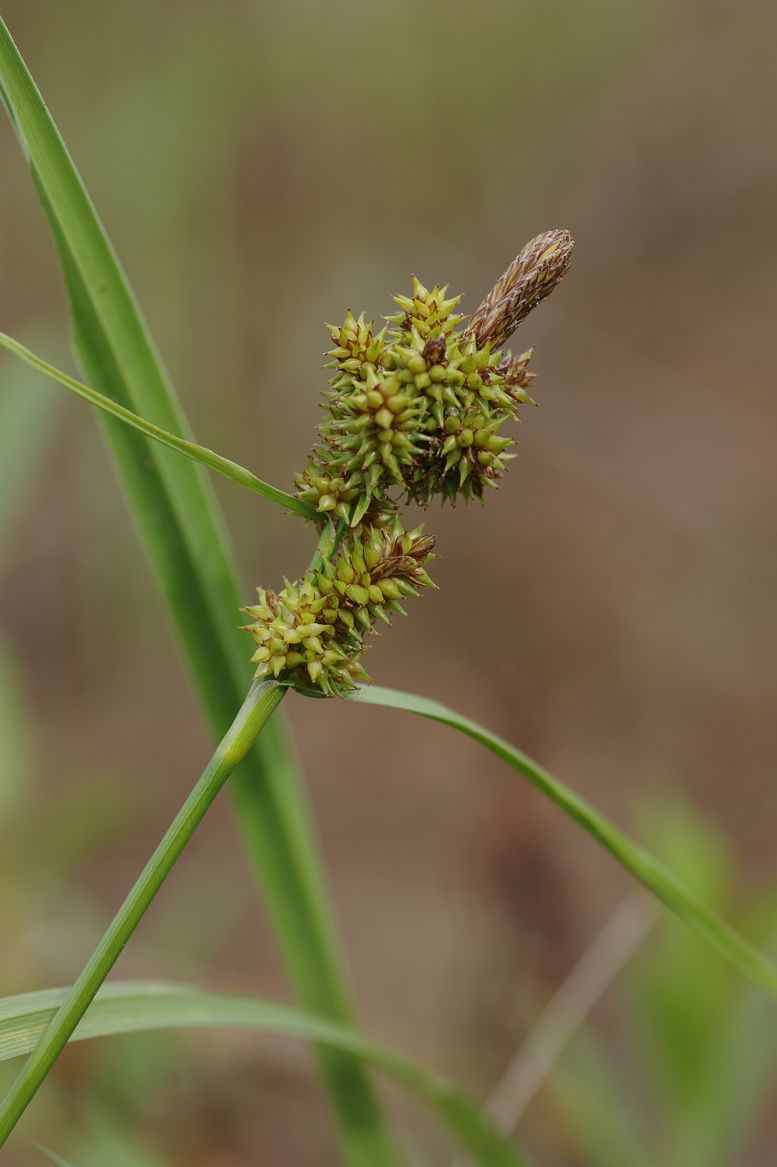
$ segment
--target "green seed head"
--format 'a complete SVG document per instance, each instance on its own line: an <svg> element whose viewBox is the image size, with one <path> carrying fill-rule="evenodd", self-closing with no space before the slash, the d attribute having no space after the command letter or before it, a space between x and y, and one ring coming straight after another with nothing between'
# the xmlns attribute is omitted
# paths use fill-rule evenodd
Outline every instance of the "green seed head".
<svg viewBox="0 0 777 1167"><path fill-rule="evenodd" d="M257 605L244 609L253 621L246 626L257 646L251 661L257 665L257 676L273 676L291 685L316 688L328 696L341 695L368 678L360 662L368 634L374 630L376 622L390 623L390 611L402 610L396 602L405 595L417 595L419 586L434 586L423 565L432 557L435 541L420 528L407 532L396 519L381 528L368 528L359 535L350 535L335 557L316 572L310 571L297 583L287 583L279 594L260 588Z"/></svg>
<svg viewBox="0 0 777 1167"><path fill-rule="evenodd" d="M410 296L395 296L397 309L381 331L349 310L340 326L329 326L332 342L328 365L332 371L317 442L304 471L294 477L299 497L313 505L322 525L335 520L346 533L336 554L294 584L285 581L281 592L259 589L258 603L246 609L256 647L253 659L259 674L336 696L367 677L360 662L367 635L402 609L401 599L433 584L422 564L433 555L434 539L419 529L407 532L395 517L399 504L479 498L499 480L512 456L513 438L502 431L532 399L527 391L534 375L528 370L532 349L513 356L502 347L519 323L564 278L573 245L568 231L551 231L530 241L506 271L467 324L457 310L461 296L447 297L447 287L428 288L414 277Z"/></svg>

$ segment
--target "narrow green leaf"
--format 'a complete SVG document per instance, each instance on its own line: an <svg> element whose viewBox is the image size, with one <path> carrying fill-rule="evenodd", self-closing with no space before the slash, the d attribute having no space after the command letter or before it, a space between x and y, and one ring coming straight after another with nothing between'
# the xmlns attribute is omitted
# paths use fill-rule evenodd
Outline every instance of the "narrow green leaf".
<svg viewBox="0 0 777 1167"><path fill-rule="evenodd" d="M0 90L26 156L57 246L70 301L76 348L87 382L131 411L186 439L191 436L126 278L63 141L7 29L0 18ZM222 736L239 708L247 685L246 649L235 612L246 599L232 566L230 542L213 495L198 466L152 443L114 418L105 418L104 427L127 495L216 740ZM307 801L277 716L238 770L231 785L248 851L262 884L270 918L295 989L307 1008L347 1022L350 1010L336 930ZM372 1088L363 1071L345 1055L327 1050L319 1055L324 1078L335 1111L346 1160L353 1167L393 1167L395 1159Z"/></svg>
<svg viewBox="0 0 777 1167"><path fill-rule="evenodd" d="M184 455L286 509L307 518L317 518L317 512L311 505L265 482L237 463L193 442L170 433L139 416L110 398L83 384L36 355L16 340L0 331L0 346L43 374L95 406L159 443Z"/></svg>
<svg viewBox="0 0 777 1167"><path fill-rule="evenodd" d="M711 911L668 869L643 848L631 840L582 798L521 751L484 727L435 701L399 691L371 686L360 689L349 698L354 701L407 711L448 726L476 740L522 775L584 829L623 866L672 910L689 924L745 975L777 999L777 968L736 931Z"/></svg>
<svg viewBox="0 0 777 1167"><path fill-rule="evenodd" d="M517 1152L462 1091L437 1074L349 1028L270 1001L208 992L174 984L149 982L115 982L102 987L71 1039L76 1040L153 1030L209 1027L249 1029L299 1038L346 1052L382 1071L415 1094L438 1114L461 1144L479 1162L490 1167L518 1167L521 1161ZM16 1057L31 1050L70 991L66 989L51 989L0 999L0 1060Z"/></svg>

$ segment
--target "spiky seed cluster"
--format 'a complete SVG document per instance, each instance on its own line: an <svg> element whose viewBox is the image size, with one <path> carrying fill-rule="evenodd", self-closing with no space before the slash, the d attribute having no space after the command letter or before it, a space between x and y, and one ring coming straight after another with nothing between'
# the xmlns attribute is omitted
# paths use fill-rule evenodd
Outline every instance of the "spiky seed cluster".
<svg viewBox="0 0 777 1167"><path fill-rule="evenodd" d="M500 433L507 422L517 418L518 402L531 400L518 383L524 376L508 378L507 360L488 343L481 347L455 327L447 329L448 320L439 325L439 334L425 338L415 315L408 315L401 325L402 335L386 358L402 379L406 379L423 405L423 448L403 477L406 499L427 505L436 497L453 502L458 498L480 497L486 485L493 485L507 466L512 439ZM524 371L531 353L525 353L521 359Z"/></svg>
<svg viewBox="0 0 777 1167"><path fill-rule="evenodd" d="M369 510L386 513L403 497L426 504L436 495L453 500L459 495L482 494L483 484L496 478L504 469L511 440L500 436L499 430L516 412L517 398L506 389L506 361L488 345L479 349L474 339L465 340L457 327L463 317L453 311L461 297L445 299L445 289L427 289L415 279L412 297L395 297L401 311L388 320L392 328L374 335L373 326L348 314L342 328L332 330L335 347L328 353L335 371L325 402L326 418L319 427L320 442L296 483L301 498L313 503L324 518L331 513L357 527Z"/></svg>
<svg viewBox="0 0 777 1167"><path fill-rule="evenodd" d="M317 429L323 441L316 449L304 473L294 478L300 497L313 503L325 518L329 512L355 526L361 522L375 498L384 495L390 485L402 486L407 470L420 455L424 438L422 431L424 401L406 392L401 379L387 371L386 329L375 335L372 323L366 323L362 315L356 320L349 309L342 327L330 326L334 346L327 354L335 371L325 398L326 418Z"/></svg>
<svg viewBox="0 0 777 1167"><path fill-rule="evenodd" d="M461 296L447 297L447 287L427 288L414 277L411 295L394 297L398 309L381 330L349 310L342 325L329 327L333 344L327 355L332 373L316 445L304 471L294 477L299 497L313 504L324 523L333 518L350 528L337 553L295 583L286 582L279 593L259 588L257 604L243 610L253 619L246 627L256 642L257 677L272 677L331 696L345 693L367 678L361 663L368 635L402 609L401 599L433 584L422 565L431 556L435 541L420 528L407 533L394 515L399 503L478 497L501 476L511 456L512 439L502 432L506 423L517 419L520 405L532 402L527 390L534 376L528 368L532 350L513 356L502 347L525 316L551 291L567 271L573 241L566 231L550 231L532 240L519 254L468 322L458 310Z"/></svg>
<svg viewBox="0 0 777 1167"><path fill-rule="evenodd" d="M368 527L351 536L335 558L316 571L308 571L298 583L285 582L281 593L258 588L258 604L243 609L253 620L247 627L258 646L251 661L257 665L257 676L276 677L296 686L315 686L328 696L341 695L368 678L360 662L366 638L378 622L389 623L393 612L405 613L400 601L406 596L419 594L419 586L434 586L423 565L432 556L435 538L424 534L421 527L408 532L395 520L383 527Z"/></svg>
<svg viewBox="0 0 777 1167"><path fill-rule="evenodd" d="M566 231L552 231L528 243L464 329L465 317L457 311L461 296L447 297L446 287L427 288L414 277L412 295L394 297L399 309L379 332L361 316L357 318L349 311L341 327L330 326L333 344L328 354L333 374L324 404L326 418L318 428L319 440L305 471L294 478L301 498L313 504L324 519L333 514L353 527L394 511L401 500L427 504L435 497L450 501L478 497L504 473L514 441L501 432L506 423L517 419L519 405L532 401L526 390L534 375L528 372L531 349L514 358L501 348L516 326L565 274L572 240Z"/></svg>

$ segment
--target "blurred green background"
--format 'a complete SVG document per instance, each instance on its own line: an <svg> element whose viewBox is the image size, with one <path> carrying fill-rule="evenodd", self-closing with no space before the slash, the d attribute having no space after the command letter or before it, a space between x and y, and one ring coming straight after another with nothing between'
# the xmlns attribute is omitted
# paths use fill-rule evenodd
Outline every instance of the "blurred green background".
<svg viewBox="0 0 777 1167"><path fill-rule="evenodd" d="M6 0L2 11L65 136L134 284L199 439L284 487L304 461L317 419L325 320L339 320L347 305L379 317L414 273L465 292L470 311L530 235L567 226L578 241L568 281L521 329L514 345L535 345L537 411L524 411L519 460L487 506L428 514L440 548L434 575L442 587L374 646L367 663L375 680L436 696L497 728L670 858L702 892L761 939L774 934L777 647L777 401L774 396L776 7L765 0L567 0L287 3L123 0L38 4ZM69 981L207 757L209 744L94 422L86 408L4 358L0 362L0 944L3 993ZM569 824L476 747L386 711L294 699L288 702L320 827L362 1013L369 1030L442 1068L485 1097L554 991L631 892L627 879ZM716 961L661 918L522 1117L520 1132L544 1167L764 1166L773 1160L777 1095L769 1054L775 1020ZM306 1052L283 1042L204 1034L85 1045L66 1053L2 1161L16 1167L41 1162L28 1141L38 1137L83 1167L241 1167L255 1163L334 1165L335 1149ZM119 964L116 975L166 977L280 997L287 993L265 920L257 911L226 801L216 807ZM68 368L66 307L51 242L16 143L0 123L0 328ZM249 589L301 571L312 545L306 527L229 484L218 483ZM423 1118L390 1095L401 1120L436 1163L447 1153Z"/></svg>

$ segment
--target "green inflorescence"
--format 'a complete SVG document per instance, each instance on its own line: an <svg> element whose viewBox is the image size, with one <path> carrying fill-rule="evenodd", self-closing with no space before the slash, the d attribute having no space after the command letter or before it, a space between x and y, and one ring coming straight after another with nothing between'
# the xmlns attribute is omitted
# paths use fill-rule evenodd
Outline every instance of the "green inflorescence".
<svg viewBox="0 0 777 1167"><path fill-rule="evenodd" d="M551 231L532 240L515 259L469 321L457 310L462 296L447 297L447 287L427 288L414 277L411 295L394 297L398 309L380 330L349 310L341 326L329 326L333 344L327 355L332 372L316 445L303 472L295 476L298 497L316 508L322 527L334 520L341 534L339 551L296 583L286 581L280 593L259 589L259 603L244 610L253 618L247 626L258 646L253 658L260 675L273 676L298 687L314 687L326 695L340 695L367 678L360 661L368 634L401 608L401 599L432 583L423 567L435 542L419 528L406 532L395 515L400 504L478 498L500 478L512 456L513 438L503 432L507 423L517 421L520 405L532 402L527 390L534 376L528 369L532 349L514 357L502 347L516 326L565 275L573 242L566 231Z"/></svg>
<svg viewBox="0 0 777 1167"><path fill-rule="evenodd" d="M318 429L320 439L304 472L295 478L300 497L316 506L324 521L331 513L356 528L366 514L392 512L402 500L428 504L436 496L452 501L482 496L485 486L493 486L506 467L513 441L501 432L507 422L517 419L519 405L531 400L525 390L533 376L528 371L529 351L516 359L478 340L461 327L464 317L456 311L461 296L446 298L446 288L428 289L415 278L411 297L394 297L400 309L377 334L373 324L348 312L342 326L331 328L334 345L327 355L334 371L325 401L326 417Z"/></svg>
<svg viewBox="0 0 777 1167"><path fill-rule="evenodd" d="M243 609L253 620L247 627L258 646L251 661L257 665L257 675L282 678L296 687L317 686L327 696L339 695L367 677L360 663L366 638L378 621L389 624L392 612L404 613L402 598L419 595L419 586L434 586L423 565L433 553L435 538L424 534L421 527L407 532L395 518L382 527L368 527L352 535L333 558L295 583L285 582L281 593L259 588L258 604Z"/></svg>

